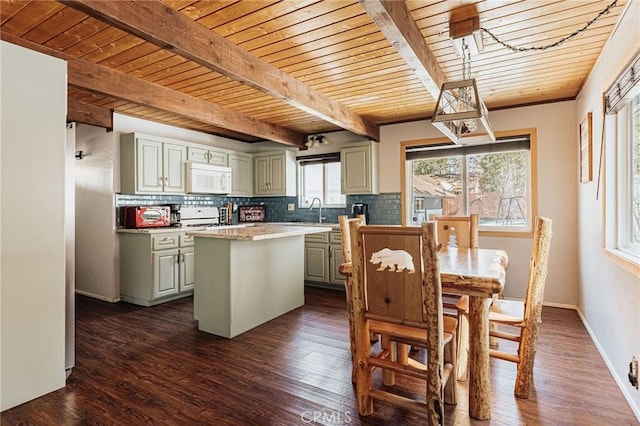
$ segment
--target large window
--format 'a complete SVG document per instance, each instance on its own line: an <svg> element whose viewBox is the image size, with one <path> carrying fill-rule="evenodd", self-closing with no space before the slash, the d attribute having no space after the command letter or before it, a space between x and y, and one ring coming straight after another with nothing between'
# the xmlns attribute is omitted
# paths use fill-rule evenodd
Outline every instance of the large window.
<svg viewBox="0 0 640 426"><path fill-rule="evenodd" d="M318 198L322 203L323 207L346 207L346 199L345 195L341 194L341 164L338 157L332 156L321 158L311 159L311 158L299 160L299 199L298 203L299 207L309 207L314 198Z"/></svg>
<svg viewBox="0 0 640 426"><path fill-rule="evenodd" d="M480 230L486 231L530 233L535 207L532 186L533 165L531 151L532 142L530 134L498 138L498 142L466 146L430 146L427 142L423 145L406 145L405 150L407 184L405 189L406 223L410 225L418 225L432 215L463 216L475 213L479 215Z"/></svg>
<svg viewBox="0 0 640 426"><path fill-rule="evenodd" d="M623 266L629 266L631 270L638 272L640 264L640 56L638 56L622 74L606 94L605 117L606 156L605 171L605 248L620 260Z"/></svg>

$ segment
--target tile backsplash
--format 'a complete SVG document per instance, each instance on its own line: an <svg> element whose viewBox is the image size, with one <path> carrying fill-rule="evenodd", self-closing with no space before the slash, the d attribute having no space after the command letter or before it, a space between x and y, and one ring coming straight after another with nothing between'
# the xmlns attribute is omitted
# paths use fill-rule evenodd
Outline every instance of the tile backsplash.
<svg viewBox="0 0 640 426"><path fill-rule="evenodd" d="M120 207L134 205L156 205L179 204L185 206L221 206L227 203L232 203L238 205L265 205L266 219L269 222L290 222L294 221L307 222L318 222L318 211L316 206L311 210L307 208L298 208L298 202L297 197L233 197L210 195L126 195L116 194L116 216L120 217ZM347 208L323 208L323 214L327 223L337 223L338 215L351 214L350 207L352 203L365 203L369 205L369 218L371 224L390 225L397 225L401 223L400 193L388 193L377 195L347 195ZM288 204L294 204L295 208L293 211L288 211ZM234 215L234 223L238 223L238 214L237 211Z"/></svg>

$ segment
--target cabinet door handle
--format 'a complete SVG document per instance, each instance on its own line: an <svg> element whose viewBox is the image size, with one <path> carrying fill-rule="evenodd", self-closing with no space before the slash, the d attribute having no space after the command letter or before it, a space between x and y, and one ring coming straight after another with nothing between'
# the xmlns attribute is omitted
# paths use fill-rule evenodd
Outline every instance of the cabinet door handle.
<svg viewBox="0 0 640 426"><path fill-rule="evenodd" d="M175 257L175 263L178 264L180 263L180 256L178 255L173 256Z"/></svg>
<svg viewBox="0 0 640 426"><path fill-rule="evenodd" d="M184 254L180 254L180 262L184 263L185 261L185 256Z"/></svg>

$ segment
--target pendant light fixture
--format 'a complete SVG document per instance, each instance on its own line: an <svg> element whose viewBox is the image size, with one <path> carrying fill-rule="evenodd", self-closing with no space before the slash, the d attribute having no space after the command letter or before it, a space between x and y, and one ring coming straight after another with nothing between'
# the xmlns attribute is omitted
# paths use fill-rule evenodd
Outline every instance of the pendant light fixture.
<svg viewBox="0 0 640 426"><path fill-rule="evenodd" d="M441 88L432 118L432 124L456 144L479 141L496 140L488 119L488 110L479 95L475 79L471 77L471 52L477 53L483 49L478 16L455 23L450 22L450 36L463 61L462 80L444 82Z"/></svg>

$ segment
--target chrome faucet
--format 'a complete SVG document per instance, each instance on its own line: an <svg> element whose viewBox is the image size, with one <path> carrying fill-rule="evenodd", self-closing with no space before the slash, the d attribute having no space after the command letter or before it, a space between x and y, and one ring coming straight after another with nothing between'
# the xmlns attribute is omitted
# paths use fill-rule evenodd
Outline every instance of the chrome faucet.
<svg viewBox="0 0 640 426"><path fill-rule="evenodd" d="M314 197L311 202L309 207L310 211L312 209L315 202L317 199L319 206L319 222L317 223L322 223L323 219L327 219L326 218L322 216L322 202L318 197Z"/></svg>

